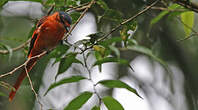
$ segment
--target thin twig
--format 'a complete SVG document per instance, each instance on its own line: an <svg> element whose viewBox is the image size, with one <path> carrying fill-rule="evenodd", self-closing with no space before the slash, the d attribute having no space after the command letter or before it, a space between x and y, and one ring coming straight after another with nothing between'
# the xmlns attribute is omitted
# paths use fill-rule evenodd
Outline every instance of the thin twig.
<svg viewBox="0 0 198 110"><path fill-rule="evenodd" d="M11 49L13 51L17 51L23 48L28 44L29 44L29 43L31 39L28 39L27 41L20 45L16 47ZM8 54L10 52L7 50L0 50L0 54Z"/></svg>
<svg viewBox="0 0 198 110"><path fill-rule="evenodd" d="M88 7L85 7L90 3L85 3L79 6L73 7L74 6L69 6L67 7L71 9L66 10L66 12L73 11L71 10L79 11L83 10Z"/></svg>
<svg viewBox="0 0 198 110"><path fill-rule="evenodd" d="M38 102L40 106L41 110L43 110L43 106L39 99L38 100L38 95L35 90L33 86L32 81L29 75L27 69L25 64L25 68L24 66L26 74L28 78L31 88L36 98L36 99Z"/></svg>
<svg viewBox="0 0 198 110"><path fill-rule="evenodd" d="M10 75L11 75L19 69L27 65L27 64L30 60L35 58L39 58L47 53L47 51L45 51L40 54L33 57L27 59L24 63L19 66L15 68L11 71L7 73L0 75L0 78Z"/></svg>
<svg viewBox="0 0 198 110"><path fill-rule="evenodd" d="M10 84L3 81L0 81L0 86L1 86L7 89L15 90L15 88L10 85Z"/></svg>
<svg viewBox="0 0 198 110"><path fill-rule="evenodd" d="M195 3L189 0L170 0L188 9L197 13L198 13L198 7L197 3Z"/></svg>
<svg viewBox="0 0 198 110"><path fill-rule="evenodd" d="M183 12L188 10L185 9L172 9L161 7L151 7L151 9L156 10L166 11L173 12Z"/></svg>
<svg viewBox="0 0 198 110"><path fill-rule="evenodd" d="M85 54L83 51L83 58L85 67L88 72L89 78L88 76L88 81L89 79L92 84L94 93L94 95L95 93L98 98L99 102L98 106L99 105L100 107L102 100L102 99L96 89L96 85L93 80L91 74L91 69L88 67L87 62L87 57L86 59Z"/></svg>

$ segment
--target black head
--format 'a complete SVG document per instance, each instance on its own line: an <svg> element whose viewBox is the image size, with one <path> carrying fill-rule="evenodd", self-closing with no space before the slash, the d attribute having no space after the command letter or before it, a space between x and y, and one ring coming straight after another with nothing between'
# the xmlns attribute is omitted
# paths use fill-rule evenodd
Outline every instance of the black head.
<svg viewBox="0 0 198 110"><path fill-rule="evenodd" d="M72 24L72 20L70 16L68 16L70 15L65 12L61 11L59 12L60 20L63 24L67 32L68 32L71 24Z"/></svg>

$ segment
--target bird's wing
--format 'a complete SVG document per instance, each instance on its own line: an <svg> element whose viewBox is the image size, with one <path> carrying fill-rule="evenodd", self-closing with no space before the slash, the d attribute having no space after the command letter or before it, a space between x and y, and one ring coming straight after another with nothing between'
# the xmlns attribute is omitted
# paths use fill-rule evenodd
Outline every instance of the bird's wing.
<svg viewBox="0 0 198 110"><path fill-rule="evenodd" d="M32 38L30 42L30 48L29 46L28 57L34 45L36 38L37 40L38 33L36 29L35 32L33 34Z"/></svg>
<svg viewBox="0 0 198 110"><path fill-rule="evenodd" d="M36 26L36 29L33 34L32 37L30 44L29 50L28 53L28 57L33 47L35 42L38 37L40 30L41 25L46 21L48 16L45 16L41 18L38 22Z"/></svg>

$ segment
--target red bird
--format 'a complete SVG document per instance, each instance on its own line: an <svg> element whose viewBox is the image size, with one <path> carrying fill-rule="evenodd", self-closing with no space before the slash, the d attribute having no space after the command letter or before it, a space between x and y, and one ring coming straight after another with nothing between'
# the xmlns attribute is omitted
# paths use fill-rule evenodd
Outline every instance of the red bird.
<svg viewBox="0 0 198 110"><path fill-rule="evenodd" d="M29 72L36 63L39 58L30 58L40 54L47 50L47 51L52 49L56 47L57 44L61 42L65 33L69 31L70 26L72 22L72 21L70 17L67 13L63 12L55 12L55 13L49 16L46 16L42 18L41 19L37 24L36 28L32 36L32 38L30 44L28 55L29 62L28 62L26 67L28 72ZM25 69L23 69L16 82L14 86L15 90L12 90L9 95L9 101L12 101L19 87L26 75Z"/></svg>

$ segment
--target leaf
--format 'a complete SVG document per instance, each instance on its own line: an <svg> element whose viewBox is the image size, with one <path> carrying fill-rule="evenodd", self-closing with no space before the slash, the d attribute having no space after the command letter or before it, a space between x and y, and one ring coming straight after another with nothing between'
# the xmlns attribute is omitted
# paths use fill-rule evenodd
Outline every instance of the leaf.
<svg viewBox="0 0 198 110"><path fill-rule="evenodd" d="M152 25L155 24L160 20L166 15L170 12L168 11L162 11L158 16L152 19L150 24Z"/></svg>
<svg viewBox="0 0 198 110"><path fill-rule="evenodd" d="M107 97L103 97L102 100L107 108L109 109L107 110L124 110L123 106L115 99L114 98L110 96L105 96Z"/></svg>
<svg viewBox="0 0 198 110"><path fill-rule="evenodd" d="M95 106L90 110L100 110L100 108L101 107Z"/></svg>
<svg viewBox="0 0 198 110"><path fill-rule="evenodd" d="M120 37L113 37L111 38L106 40L98 43L99 44L103 46L107 47L113 43L120 42L122 41L122 38Z"/></svg>
<svg viewBox="0 0 198 110"><path fill-rule="evenodd" d="M142 98L137 92L134 88L131 87L127 84L119 80L104 80L97 82L109 88L124 88L128 90L133 93L134 93L141 98Z"/></svg>
<svg viewBox="0 0 198 110"><path fill-rule="evenodd" d="M191 34L194 23L194 12L192 11L187 11L189 12L185 12L181 14L181 20L183 23L185 33L186 37L190 36L190 34Z"/></svg>
<svg viewBox="0 0 198 110"><path fill-rule="evenodd" d="M113 57L107 57L100 59L95 62L93 66L99 65L97 66L99 66L103 64L103 63L116 62L120 64L129 66L132 71L134 71L133 68L132 68L127 60Z"/></svg>
<svg viewBox="0 0 198 110"><path fill-rule="evenodd" d="M109 8L106 3L102 0L97 0L96 2L99 6L105 10L109 9Z"/></svg>
<svg viewBox="0 0 198 110"><path fill-rule="evenodd" d="M168 64L161 59L154 55L151 50L145 47L138 45L134 45L132 46L128 46L127 49L135 51L146 55L150 57L154 60L160 63L166 70L168 74L169 78L172 79L172 73L173 74L171 70L169 69ZM173 92L173 89L172 80L170 80L171 82L171 89Z"/></svg>
<svg viewBox="0 0 198 110"><path fill-rule="evenodd" d="M68 69L72 64L73 63L79 63L83 65L83 63L77 59L75 58L77 54L78 53L70 53L68 54L63 58L60 60L60 62L57 75L56 74L55 80L57 77L57 76L61 74L67 70L68 70Z"/></svg>
<svg viewBox="0 0 198 110"><path fill-rule="evenodd" d="M110 50L111 50L115 53L118 58L120 58L120 50L119 52L118 48L114 47L116 46L109 45Z"/></svg>
<svg viewBox="0 0 198 110"><path fill-rule="evenodd" d="M170 13L170 11L164 10L166 11L162 11L159 15L152 19L150 25L154 25L155 24L160 20L166 15ZM177 4L174 4L170 6L167 8L173 10L174 9L181 8L181 6Z"/></svg>
<svg viewBox="0 0 198 110"><path fill-rule="evenodd" d="M167 64L162 60L153 54L151 50L145 47L138 45L132 45L134 46L130 46L126 47L130 50L131 50L142 53L148 56L149 56L161 64L168 70L169 70L169 68Z"/></svg>
<svg viewBox="0 0 198 110"><path fill-rule="evenodd" d="M78 110L89 100L93 93L89 92L84 92L82 93L77 97L72 100L64 109L65 110Z"/></svg>
<svg viewBox="0 0 198 110"><path fill-rule="evenodd" d="M63 84L71 83L81 81L79 80L87 79L85 77L81 76L71 76L73 77L65 78L55 83L51 84L47 91L45 92L44 96L52 89Z"/></svg>

